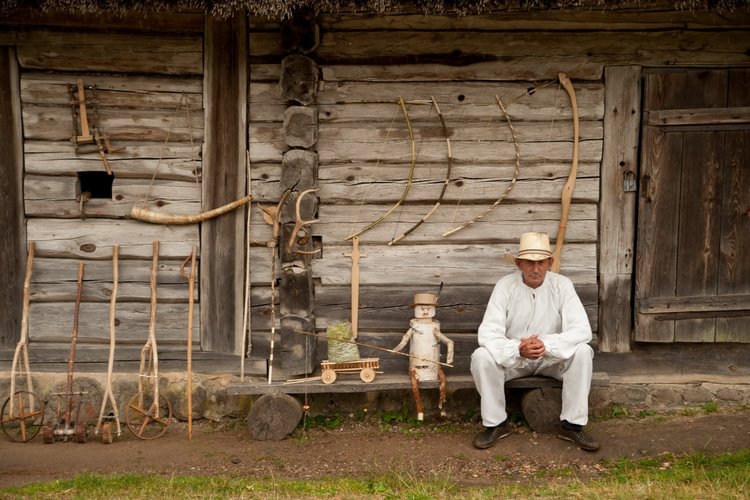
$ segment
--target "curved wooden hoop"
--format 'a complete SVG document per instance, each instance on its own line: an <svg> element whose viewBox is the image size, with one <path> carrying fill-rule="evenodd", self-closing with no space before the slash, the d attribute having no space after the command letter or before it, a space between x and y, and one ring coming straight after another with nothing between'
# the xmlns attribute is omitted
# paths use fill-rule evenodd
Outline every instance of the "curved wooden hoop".
<svg viewBox="0 0 750 500"><path fill-rule="evenodd" d="M441 205L449 183L452 169L452 153L450 140L446 123L443 115L434 96L431 96L431 101L440 121L447 146L447 168L441 191L436 202L420 220L408 229L399 235L393 238L388 244L389 246L396 243L411 233L423 224Z"/></svg>
<svg viewBox="0 0 750 500"><path fill-rule="evenodd" d="M485 211L471 219L461 225L447 231L443 233L442 237L447 237L477 222L489 213L503 201L513 189L518 179L520 170L520 148L513 124L500 97L496 95L495 97L497 105L503 114L511 134L515 151L514 173L510 183L503 192Z"/></svg>
<svg viewBox="0 0 750 500"><path fill-rule="evenodd" d="M403 203L409 192L413 183L414 172L416 163L416 144L413 130L406 106L403 97L399 97L399 101L408 129L411 145L411 162L407 184L399 200L386 212L378 218L361 229L345 238L345 240L350 240L355 237L359 236L373 228L384 220L390 215Z"/></svg>

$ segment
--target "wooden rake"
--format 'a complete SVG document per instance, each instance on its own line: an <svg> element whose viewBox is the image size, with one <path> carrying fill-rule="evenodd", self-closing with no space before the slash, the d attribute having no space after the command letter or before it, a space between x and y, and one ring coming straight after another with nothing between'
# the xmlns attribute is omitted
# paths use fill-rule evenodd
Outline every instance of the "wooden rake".
<svg viewBox="0 0 750 500"><path fill-rule="evenodd" d="M150 282L151 297L149 331L148 338L141 351L138 385L138 393L133 396L128 404L126 414L126 422L129 429L137 438L146 440L155 439L163 435L167 430L172 418L172 409L170 401L159 393L158 356L156 337L157 297L157 278L159 249L160 243L156 239L153 244L152 264Z"/></svg>
<svg viewBox="0 0 750 500"><path fill-rule="evenodd" d="M13 441L26 442L34 438L43 425L45 403L34 394L28 354L29 331L28 324L30 297L30 290L33 262L35 254L35 241L29 242L23 291L23 305L20 338L15 350L11 368L10 381L10 394L4 403L0 412L0 426L5 434ZM16 391L16 378L19 361L27 384L27 391Z"/></svg>
<svg viewBox="0 0 750 500"><path fill-rule="evenodd" d="M113 284L110 305L109 329L110 331L110 345L106 386L95 431L95 435L101 436L102 442L110 445L113 441L112 426L111 422L104 422L104 414L108 401L111 406L111 416L107 417L115 421L115 430L118 437L121 435L121 423L119 417L118 407L113 394L112 385L113 366L114 362L116 321L115 312L118 288L119 276L119 245L114 245L112 257L113 275Z"/></svg>

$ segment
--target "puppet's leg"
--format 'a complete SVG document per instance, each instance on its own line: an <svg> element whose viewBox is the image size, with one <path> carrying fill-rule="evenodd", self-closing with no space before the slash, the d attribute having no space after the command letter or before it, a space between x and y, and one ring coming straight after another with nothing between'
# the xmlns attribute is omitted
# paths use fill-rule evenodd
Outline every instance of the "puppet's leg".
<svg viewBox="0 0 750 500"><path fill-rule="evenodd" d="M417 413L417 421L424 421L424 412L423 405L419 389L419 379L416 370L410 369L409 372L411 380L413 394L415 402Z"/></svg>
<svg viewBox="0 0 750 500"><path fill-rule="evenodd" d="M441 416L444 417L447 415L444 408L444 404L447 398L446 393L446 377L443 370L439 366L438 370L439 386L439 407Z"/></svg>

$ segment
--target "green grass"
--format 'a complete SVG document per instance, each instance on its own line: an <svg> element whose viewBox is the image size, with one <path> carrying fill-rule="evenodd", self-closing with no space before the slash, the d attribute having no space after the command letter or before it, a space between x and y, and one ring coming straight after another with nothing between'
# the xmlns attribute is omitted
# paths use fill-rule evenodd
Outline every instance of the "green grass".
<svg viewBox="0 0 750 500"><path fill-rule="evenodd" d="M256 479L229 477L177 477L123 474L106 476L82 474L71 479L29 485L24 487L0 489L0 499L25 498L84 498L88 499L177 497L222 499L227 498L393 498L422 499L445 498L594 498L617 499L645 498L666 500L703 498L736 499L750 497L750 477L747 473L750 454L749 450L712 456L700 454L678 457L667 454L635 461L624 460L603 464L605 471L595 478L580 478L573 467L566 468L563 473L540 477L525 483L501 483L492 487L462 486L454 476L420 478L398 472L363 479L343 478L323 478L312 481L279 480L272 477Z"/></svg>

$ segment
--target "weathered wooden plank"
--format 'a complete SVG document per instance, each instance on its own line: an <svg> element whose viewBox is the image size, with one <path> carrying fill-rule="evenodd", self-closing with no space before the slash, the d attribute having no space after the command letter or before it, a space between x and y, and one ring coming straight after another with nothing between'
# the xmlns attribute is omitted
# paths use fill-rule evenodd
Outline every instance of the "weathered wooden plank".
<svg viewBox="0 0 750 500"><path fill-rule="evenodd" d="M460 93L437 101L449 126L459 124L463 127L468 123L474 122L491 130L505 128L504 120L495 101L495 95L513 103L508 107L511 118L514 122L546 122L546 126L541 125L542 130L548 131L558 121L569 122L572 116L570 108L543 93L538 101L534 96L520 99L518 95L501 95L496 88L490 86L485 89L476 89L471 103L466 103L467 96ZM377 122L387 124L395 122L402 127L402 111L397 104L399 95L421 101L430 100L434 83L415 82L408 88L409 82L390 83L389 88L381 91L385 95L379 100L366 101L366 93L358 101L356 96L351 97L352 102L340 101L337 96L328 96L333 102L319 104L319 118L321 125L358 122L369 124ZM265 85L267 95L253 95L250 116L254 123L269 124L281 121L285 107L282 101L274 91L275 84L254 84L254 86ZM603 111L603 92L601 88L578 84L581 88L582 101L580 110L582 122L602 120ZM437 118L430 106L408 104L410 118L418 122L425 121L434 127Z"/></svg>
<svg viewBox="0 0 750 500"><path fill-rule="evenodd" d="M656 126L678 126L701 125L739 124L750 122L750 107L725 107L723 108L705 108L673 110L656 110L649 113L646 118L648 124Z"/></svg>
<svg viewBox="0 0 750 500"><path fill-rule="evenodd" d="M74 84L81 78L86 86L93 85L96 89L97 107L104 108L158 109L167 114L174 114L174 110L178 108L183 111L187 108L192 113L202 113L203 85L202 79L194 77L177 78L173 77L168 78L155 75L123 75L89 74L24 72L20 84L22 101L27 104L70 107L68 85Z"/></svg>
<svg viewBox="0 0 750 500"><path fill-rule="evenodd" d="M723 295L700 295L673 297L650 297L639 300L639 310L644 314L658 314L662 315L677 314L682 314L692 312L706 312L713 313L750 311L750 295L743 294Z"/></svg>
<svg viewBox="0 0 750 500"><path fill-rule="evenodd" d="M329 181L320 176L320 199L333 203L349 203L354 202L372 204L379 202L386 204L397 201L408 183L406 179L384 183L376 181L365 183L343 182L339 179ZM446 203L461 203L484 204L495 201L506 188L510 180L493 178L459 179L449 186L444 199ZM558 198L566 179L551 179L549 180L525 180L517 182L506 198L506 202L539 203L551 202ZM573 196L573 202L593 203L599 199L599 178L578 178ZM417 202L428 203L436 200L441 187L438 181L430 180L429 182L419 181L419 188L410 191L408 195L409 202ZM260 200L271 200L278 199L278 190L274 184L265 183L253 186L253 194ZM374 213L363 214L364 220ZM402 170L404 176L408 175L408 171ZM384 212L390 207L383 205Z"/></svg>
<svg viewBox="0 0 750 500"><path fill-rule="evenodd" d="M465 80L510 81L518 80L541 81L556 79L558 73L562 68L571 79L595 81L601 80L605 64L578 58L552 58L537 56L516 60L516 59L486 62L477 62L467 65L427 63L423 64L394 63L389 65L371 64L335 64L321 65L324 80L332 82L357 80L366 82L389 81L461 81Z"/></svg>
<svg viewBox="0 0 750 500"><path fill-rule="evenodd" d="M571 31L598 31L616 32L622 30L632 31L678 29L696 30L720 27L746 28L750 23L750 14L740 9L735 10L730 17L718 12L675 9L674 4L665 2L623 6L609 4L605 9L526 9L495 11L484 11L479 14L465 11L426 16L416 8L408 8L386 15L349 12L320 14L317 18L323 32L342 31L444 31L487 31L546 31L550 32ZM251 16L251 45L253 56L280 54L281 47L277 39L271 35L278 33L279 26L272 20Z"/></svg>
<svg viewBox="0 0 750 500"><path fill-rule="evenodd" d="M407 161L392 163L366 162L354 164L346 164L329 163L320 166L320 178L323 183L339 183L345 180L351 187L384 184L407 179L410 164L407 157ZM511 161L489 161L484 159L471 162L453 162L450 190L460 189L466 182L478 179L489 181L508 182L514 177L515 163ZM517 180L549 180L567 177L570 166L569 158L552 162L523 162L520 166ZM260 163L253 165L253 189L256 200L265 200L258 190L267 192L277 188L281 172L280 165L275 163ZM418 161L414 170L414 186L418 189L422 186L438 185L444 181L447 168L447 159L435 162ZM599 176L599 162L580 162L578 172L578 178L595 178ZM274 200L278 198L278 190L266 200ZM361 202L361 197L351 196L356 200Z"/></svg>
<svg viewBox="0 0 750 500"><path fill-rule="evenodd" d="M111 248L113 244L120 244L120 258L149 258L152 254L152 242L157 239L161 242L160 257L165 258L182 259L191 253L193 244L199 243L198 230L197 226L166 226L127 220L102 220L92 219L83 221L64 219L29 219L27 225L28 239L37 241L37 254L41 257L104 259L111 259Z"/></svg>
<svg viewBox="0 0 750 500"><path fill-rule="evenodd" d="M31 283L30 296L32 302L74 302L76 297L76 288L78 260L47 258L41 258L35 260L35 272ZM120 260L119 267L118 302L150 302L150 260ZM158 301L168 303L187 303L188 299L187 278L179 272L180 262L160 260L157 276ZM86 260L86 273L83 290L83 296L87 302L107 302L111 301L112 283L112 265L110 261L96 261Z"/></svg>
<svg viewBox="0 0 750 500"><path fill-rule="evenodd" d="M342 136L322 127L317 146L321 162L366 162L391 163L397 161L407 162L410 158L411 144L406 131L401 126L376 128L371 125L357 135L354 129ZM509 138L505 129L485 126L472 141L451 139L453 159L457 162L499 161L504 162L515 161L515 145ZM553 139L548 131L546 138L540 136L544 125L537 125L535 134L538 138L518 143L522 162L568 160L572 154L572 145L570 141ZM419 162L444 161L447 155L445 139L440 129L432 128L425 131L417 129L415 139ZM254 163L278 161L288 148L275 132L250 136L250 152ZM580 161L601 161L601 138L584 138L580 142ZM421 138L425 133L432 135L429 139Z"/></svg>
<svg viewBox="0 0 750 500"><path fill-rule="evenodd" d="M32 296L40 293L36 289L44 290L45 285L71 284L75 285L77 278L78 259L47 258L36 258L34 272L32 278ZM119 279L120 285L150 283L151 262L150 255L148 259L125 259L119 260ZM171 285L174 289L176 285L186 285L187 279L178 271L182 260L168 260L161 258L158 264L157 282L159 286ZM86 281L103 282L111 282L112 276L112 268L111 259L103 260L85 260L85 273Z"/></svg>
<svg viewBox="0 0 750 500"><path fill-rule="evenodd" d="M493 239L521 234L532 225L537 230L554 234L559 227L560 204L529 204L513 205L501 204L477 222L445 239L442 234L483 212L487 207L445 204L438 208L427 221L409 235L401 244L444 242L454 243ZM324 247L332 243L341 242L364 226L368 220L375 218L374 214L381 213L383 207L367 205L362 206L346 205L321 205L318 211L319 222L312 227L313 234L321 236ZM432 206L408 204L401 207L390 217L362 236L364 241L389 241L409 228L423 217ZM591 242L597 239L596 204L577 204L573 206L565 240L572 242ZM258 220L251 230L257 239L270 239L270 228Z"/></svg>
<svg viewBox="0 0 750 500"><path fill-rule="evenodd" d="M162 77L151 75L118 75L96 74L82 75L75 73L42 73L30 71L21 75L21 100L26 104L70 107L70 96L68 92L68 85L75 85L78 79L82 79L85 86L95 86L97 106L104 108L158 109L171 111L188 108L192 112L200 112L203 107L203 80L198 77ZM92 95L92 90L86 90L86 96Z"/></svg>
<svg viewBox="0 0 750 500"><path fill-rule="evenodd" d="M458 245L440 244L425 246L387 246L383 244L368 244L362 247L369 257L363 260L360 272L362 286L377 285L420 287L438 287L441 281L452 286L494 284L502 275L512 271L512 266L502 258L506 251L516 251L517 242L490 244L462 244ZM573 243L564 247L563 256L569 257L560 271L572 279L577 286L596 284L596 244ZM324 285L350 285L350 263L343 254L352 248L347 245L330 245L325 248L321 259L313 259L313 274ZM267 248L253 247L251 251L251 258L254 265L251 278L254 285L264 286L270 282L270 256Z"/></svg>
<svg viewBox="0 0 750 500"><path fill-rule="evenodd" d="M487 207L444 204L434 212L428 221L412 232L397 245L437 243L505 242L532 227L536 230L555 234L559 225L560 205L552 203L536 204L508 204L502 203L477 222L446 238L442 236L445 232L482 213ZM349 236L360 230L369 220L384 212L385 206L322 205L318 213L320 221L313 226L313 234L321 238L324 253L329 245L343 242ZM401 206L394 214L362 236L364 242L389 242L416 223L432 207L409 204ZM576 204L571 206L571 214L565 239L570 242L596 242L597 233L596 204ZM271 239L271 231L268 225L257 220L252 223L251 232L255 241L264 242Z"/></svg>
<svg viewBox="0 0 750 500"><path fill-rule="evenodd" d="M598 348L604 352L629 352L632 327L631 316L633 307L631 293L633 266L635 251L635 212L637 197L635 185L637 177L641 97L641 68L637 66L607 67L605 75L606 85L603 151L601 177L599 240L600 301L599 318L600 327ZM630 182L634 186L625 186Z"/></svg>
<svg viewBox="0 0 750 500"><path fill-rule="evenodd" d="M320 167L321 181L331 183L344 181L351 183L351 187L401 181L407 179L410 163L403 162L384 164L365 162L352 165L329 163ZM488 161L484 159L476 162L454 162L451 172L451 184L448 189L455 190L472 181L481 180L488 182L509 182L515 175L515 163L511 161ZM519 166L518 181L547 181L567 177L570 166L569 158L557 161L524 162ZM432 183L439 185L444 180L448 162L444 159L440 161L419 161L415 167L414 182L417 188L422 184L428 185ZM599 178L599 162L580 162L578 176L582 178ZM259 165L258 175L253 177L266 181L272 180L277 169L273 166Z"/></svg>
<svg viewBox="0 0 750 500"><path fill-rule="evenodd" d="M636 258L636 299L654 296L674 296L674 287L677 271L676 257L677 253L676 230L678 219L678 212L672 209L678 204L677 195L680 174L679 169L669 169L668 165L678 160L681 138L671 134L663 134L651 129L644 144L647 161L642 164L640 214L638 234L639 249ZM636 314L636 340L670 342L674 341L674 325L669 322L661 322L657 323L642 315Z"/></svg>
<svg viewBox="0 0 750 500"><path fill-rule="evenodd" d="M125 218L129 216L133 206L148 207L156 212L160 211L179 214L191 214L200 212L200 184L177 181L153 181L134 179L113 179L111 198L92 198L83 204L83 215L79 210L78 196L81 188L77 177L63 176L45 176L27 175L24 180L24 191L26 215L35 217L70 218L100 217Z"/></svg>
<svg viewBox="0 0 750 500"><path fill-rule="evenodd" d="M317 140L335 145L340 142L346 143L354 141L371 140L374 148L385 149L390 141L408 139L408 131L402 127L381 126L374 123L351 122L353 123L333 123L321 124ZM453 146L471 147L475 144L498 141L512 142L511 134L506 124L498 121L502 116L490 118L484 123L470 122L448 122L448 136ZM514 121L514 132L519 143L545 142L550 143L569 140L572 135L572 120L555 120L547 123ZM273 145L275 150L283 152L286 148L284 144L283 131L277 123L255 123L250 126L249 136L251 142ZM428 122L412 123L415 140L421 150L428 146L439 148L442 138L443 150L447 150L444 132L438 124ZM601 121L583 121L580 125L580 139L585 141L602 139L603 128Z"/></svg>
<svg viewBox="0 0 750 500"><path fill-rule="evenodd" d="M409 160L411 146L409 141L390 140L384 145L383 141L354 140L345 143L335 144L319 141L317 149L321 163L336 162L365 162L378 159L383 163ZM452 147L454 156L457 161L476 161L493 159L497 162L509 162L515 159L516 151L513 143L499 142L459 143ZM519 143L520 157L525 161L537 161L546 162L570 158L572 153L572 143L560 141L547 143ZM446 155L444 144L436 139L433 147L423 141L420 145L418 156L419 161L435 162L444 160ZM600 140L580 141L579 148L580 162L597 162L601 160L602 144Z"/></svg>
<svg viewBox="0 0 750 500"><path fill-rule="evenodd" d="M680 267L690 271L677 273L676 292L677 296L705 294L712 295L716 293L718 278L718 264L720 245L720 206L717 202L721 196L722 168L721 159L724 155L724 133L720 132L685 133L683 149L683 174L681 183L680 220L678 240L678 260ZM715 318L679 320L675 324L675 341L687 341L713 342L715 338ZM726 85L721 85L722 92Z"/></svg>
<svg viewBox="0 0 750 500"><path fill-rule="evenodd" d="M76 290L69 284L52 283L43 285L35 285L30 299L34 302L66 302L75 300ZM118 285L118 301L125 302L150 302L150 286L148 282L143 283L122 283ZM187 303L188 298L187 284L159 284L158 297L160 303ZM111 283L95 282L88 280L84 284L83 292L87 302L109 302L111 298L112 287ZM196 305L198 302L198 296L196 292L195 297Z"/></svg>
<svg viewBox="0 0 750 500"><path fill-rule="evenodd" d="M106 108L100 107L97 111L98 120L97 127L108 136L113 146L120 146L122 141L167 142L165 141L182 142L192 141L200 143L203 138L204 117L200 110L191 112L184 110L166 112L163 110ZM25 139L57 141L71 140L74 133L71 111L69 107L34 105L25 105L23 111ZM91 149L96 149L94 144Z"/></svg>
<svg viewBox="0 0 750 500"><path fill-rule="evenodd" d="M171 32L182 33L202 33L203 27L204 14L200 12L177 12L173 10L160 12L151 10L147 11L135 10L131 12L125 12L121 10L116 13L89 12L66 12L62 16L59 11L29 8L16 11L0 18L0 25L9 25L13 27L29 26L37 29L41 27L76 29L90 29L93 25L102 30L120 30L126 26L129 31L133 31L167 33Z"/></svg>
<svg viewBox="0 0 750 500"><path fill-rule="evenodd" d="M721 225L722 231L720 245L718 294L750 293L750 259L744 258L742 249L750 248L750 217L747 217L747 202L750 189L750 159L748 153L750 149L750 130L727 132L726 137L722 191ZM717 318L716 342L750 342L750 318ZM728 106L746 105L750 103L750 91L746 83L750 73L746 68L729 70Z"/></svg>
<svg viewBox="0 0 750 500"><path fill-rule="evenodd" d="M244 15L224 20L207 17L205 31L205 67L206 95L205 99L207 127L205 135L206 146L204 151L203 204L209 207L217 207L238 199L246 194L247 60L247 21ZM201 322L204 327L200 337L203 349L237 354L241 349L240 337L243 333L244 261L244 212L239 210L201 223L201 239L206 258L201 258Z"/></svg>
<svg viewBox="0 0 750 500"><path fill-rule="evenodd" d="M367 123L358 122L354 123L325 123L320 125L319 138L321 142L356 141L371 140L382 145L386 140L400 141L409 138L408 130L400 123L396 126L385 127L372 122ZM502 115L487 117L483 124L477 120L451 122L450 117L443 112L447 127L447 135L453 145L463 144L468 146L473 142L514 142L511 133ZM520 144L541 142L546 143L566 142L570 140L573 128L571 120L565 118L545 121L521 121L516 119L512 121L516 139ZM428 117L420 121L410 120L415 141L420 145L428 143L437 147L441 141L445 142L445 134L439 123L431 122ZM582 141L602 140L603 134L602 121L580 121L579 134ZM273 138L273 128L254 127L253 132L258 136Z"/></svg>
<svg viewBox="0 0 750 500"><path fill-rule="evenodd" d="M322 38L316 53L318 59L329 64L346 60L367 60L393 61L397 64L416 60L422 63L430 62L413 56L419 47L430 47L431 61L444 59L445 63L464 65L472 62L517 60L526 62L528 70L533 70L535 61L581 61L583 53L587 61L611 64L629 64L636 59L644 64L663 63L666 53L674 65L699 65L723 60L726 64L747 63L745 32L741 30L725 30L720 37L711 32L691 32L680 30L617 32L569 32L563 37L554 31L510 32L459 31L455 32L431 31L331 31ZM562 65L557 70L564 70L570 75L576 74Z"/></svg>
<svg viewBox="0 0 750 500"><path fill-rule="evenodd" d="M503 119L494 97L499 96L505 104L510 116L519 120L548 121L555 112L558 119L571 118L570 106L560 100L560 89L556 75L554 81L536 85L527 81L514 81L492 82L470 80L459 82L425 81L419 82L363 82L359 81L333 82L321 82L317 102L326 112L355 105L362 106L357 110L368 120L374 118L386 119L392 115L400 116L399 96L404 98L410 113L416 120L431 115L435 120L435 113L430 99L434 97L449 124L454 119L496 116ZM604 86L599 82L575 82L581 120L600 120L603 116ZM249 91L249 97L252 103L270 105L284 102L277 83L252 82ZM320 121L330 121L347 116L332 116L323 111ZM352 119L360 116L355 112L351 112ZM381 108L373 105L387 105Z"/></svg>
<svg viewBox="0 0 750 500"><path fill-rule="evenodd" d="M414 310L411 306L414 293L425 292L438 292L435 287L382 286L361 286L360 291L360 303L359 318L362 328L373 331L399 331L408 328L409 319L413 317ZM475 332L480 324L494 284L480 286L461 285L457 286L446 285L441 289L436 319L441 322L441 331L446 332ZM315 292L316 302L316 317L320 326L334 322L346 320L351 307L350 289L343 286L326 285L318 287ZM597 299L597 287L593 285L575 286L591 319L592 327L596 327ZM268 324L258 324L259 328L271 328ZM497 279L503 276L496 274Z"/></svg>
<svg viewBox="0 0 750 500"><path fill-rule="evenodd" d="M383 285L372 286L366 285L361 286L360 321L363 329L375 332L400 331L413 315L413 310L410 306L414 292L436 289L432 286L417 286L397 284L393 286ZM458 333L475 333L482 319L486 305L494 283L479 285L449 285L444 287L441 296L445 302L438 311L438 318L441 322L443 331ZM316 303L315 310L317 327L320 333L329 323L348 320L351 308L351 291L349 286L331 285L321 285L316 288L315 295ZM266 284L258 284L253 287L251 317L253 336L252 343L270 341L270 287ZM598 290L596 284L580 285L576 283L576 289L584 305L594 332L598 330L597 316L598 312L597 294Z"/></svg>
<svg viewBox="0 0 750 500"><path fill-rule="evenodd" d="M381 371L385 373L408 373L409 357L386 351L397 345L405 332L399 330L374 332L365 330L358 338L358 350L361 358L378 358ZM477 347L476 333L448 333L442 332L454 342L454 361L452 367L443 367L449 379L453 375L468 374L471 354ZM264 337L259 342L251 357L254 360L266 360L270 354L270 337ZM317 340L318 344L317 355L314 360L317 369L321 361L327 359L327 345L324 332L319 332ZM445 361L445 347L442 351L443 361ZM310 338L307 334L301 336Z"/></svg>
<svg viewBox="0 0 750 500"><path fill-rule="evenodd" d="M125 150L108 155L108 160L116 178L131 178L138 177L148 179L196 180L201 178L200 144L171 142L167 144L161 143L119 142L117 146L126 146ZM25 154L25 171L30 174L73 175L81 171L103 171L102 160L96 148L83 148L76 152L75 147L70 141L56 142L26 140L24 144Z"/></svg>
<svg viewBox="0 0 750 500"><path fill-rule="evenodd" d="M695 10L678 10L669 2L655 2L634 7L609 4L603 9L584 8L559 10L555 9L532 9L504 10L500 12L483 12L480 16L470 12L465 15L426 15L408 9L404 12L383 16L364 13L338 13L324 14L318 17L322 29L326 31L337 30L343 31L356 30L480 30L484 31L501 30L543 30L556 31L604 29L608 31L654 29L702 29L720 26L747 27L750 23L750 14L738 9L729 17L718 12L706 12Z"/></svg>
<svg viewBox="0 0 750 500"><path fill-rule="evenodd" d="M117 73L149 73L173 75L200 75L203 71L203 39L197 35L141 35L134 37L130 34L79 32L23 31L15 34L18 51L18 60L21 67L27 69L70 71L101 71Z"/></svg>
<svg viewBox="0 0 750 500"><path fill-rule="evenodd" d="M29 327L30 343L34 345L69 341L73 322L73 303L59 303L45 302L31 304L29 318ZM150 315L150 303L137 303L119 302L116 308L116 339L119 344L130 344L145 343L148 336ZM157 343L174 344L185 344L188 318L188 303L158 303L157 308L156 339ZM109 342L109 303L90 303L84 298L80 306L79 327L79 344ZM199 306L194 310L193 337L197 344L199 340Z"/></svg>
<svg viewBox="0 0 750 500"><path fill-rule="evenodd" d="M14 49L10 47L0 47L0 118L0 166L0 183L2 194L0 205L0 225L3 229L3 236L0 240L0 269L4 269L0 276L0 348L7 348L15 345L20 338L23 304L23 295L26 254L26 235L23 208L23 154L21 108L17 87L18 71Z"/></svg>
<svg viewBox="0 0 750 500"><path fill-rule="evenodd" d="M636 263L636 300L659 296L675 296L675 285L677 272L677 232L679 216L679 191L682 155L682 135L678 133L667 133L657 127L644 126L641 164L638 237L639 248ZM653 73L646 76L644 92L644 111L680 107L679 99L687 93L685 74ZM674 323L669 321L657 321L636 311L636 340L663 342L674 342Z"/></svg>
<svg viewBox="0 0 750 500"><path fill-rule="evenodd" d="M722 165L725 143L725 133L718 131L685 131L683 137L679 207L679 225L677 245L677 261L682 269L677 275L675 290L676 296L704 294L711 295L716 293L718 278L718 265L721 228L720 223L720 207L716 200L721 199ZM687 94L679 104L679 108L686 109L705 106L723 106L727 102L728 73L724 70L713 70L693 75L688 79ZM714 342L716 323L714 318L675 319L675 341Z"/></svg>
<svg viewBox="0 0 750 500"><path fill-rule="evenodd" d="M606 111L604 126L603 156L601 174L600 213L600 269L603 274L632 274L635 238L635 210L637 198L636 183L638 168L638 156L641 91L640 78L641 70L638 66L609 67L606 74L607 82Z"/></svg>
<svg viewBox="0 0 750 500"><path fill-rule="evenodd" d="M597 353L594 363L596 371L598 366L609 374L611 382L627 384L634 383L653 383L657 380L662 383L704 383L708 380L714 380L718 383L743 383L750 375L750 365L746 361L750 355L750 344L738 344L729 349L725 346L712 344L644 344L638 346L637 355L627 355L604 353Z"/></svg>

